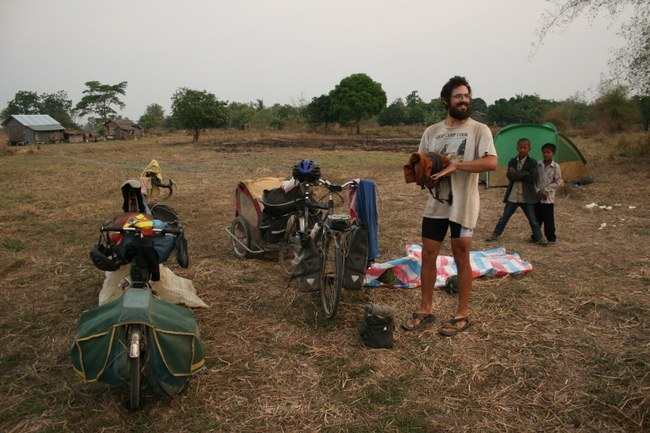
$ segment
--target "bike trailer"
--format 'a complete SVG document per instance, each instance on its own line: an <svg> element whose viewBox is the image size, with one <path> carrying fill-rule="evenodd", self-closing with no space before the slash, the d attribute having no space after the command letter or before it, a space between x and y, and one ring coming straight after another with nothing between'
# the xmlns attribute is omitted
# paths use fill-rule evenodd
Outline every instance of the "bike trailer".
<svg viewBox="0 0 650 433"><path fill-rule="evenodd" d="M129 377L129 357L125 325L137 323L147 326L145 374L151 387L156 394L170 397L180 392L190 377L204 367L204 346L198 335L196 322L192 310L157 299L149 290L139 289L126 290L122 297L82 313L75 339L70 351L71 359L75 371L86 383L100 381L115 387L122 385Z"/></svg>
<svg viewBox="0 0 650 433"><path fill-rule="evenodd" d="M260 239L259 228L259 220L264 208L264 205L261 200L264 195L264 191L274 189L279 187L284 179L278 178L269 178L254 180L246 180L239 183L236 189L236 216L242 216L248 223L251 228L251 240L254 245L259 244Z"/></svg>

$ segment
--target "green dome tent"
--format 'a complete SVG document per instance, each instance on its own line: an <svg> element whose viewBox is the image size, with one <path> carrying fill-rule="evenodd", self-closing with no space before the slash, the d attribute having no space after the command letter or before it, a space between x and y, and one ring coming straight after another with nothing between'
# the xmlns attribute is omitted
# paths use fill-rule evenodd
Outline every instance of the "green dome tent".
<svg viewBox="0 0 650 433"><path fill-rule="evenodd" d="M531 151L529 156L539 161L543 159L541 149L542 145L546 143L552 143L558 146L554 160L560 164L564 182L574 182L590 178L591 176L586 166L587 161L574 143L566 136L558 131L552 123L548 122L541 125L531 124L514 124L506 126L495 135L494 142L498 156L498 168L492 172L482 173L480 178L486 183L486 187L504 186L509 184L506 174L508 161L517 155L516 146L519 139L526 138L531 141Z"/></svg>

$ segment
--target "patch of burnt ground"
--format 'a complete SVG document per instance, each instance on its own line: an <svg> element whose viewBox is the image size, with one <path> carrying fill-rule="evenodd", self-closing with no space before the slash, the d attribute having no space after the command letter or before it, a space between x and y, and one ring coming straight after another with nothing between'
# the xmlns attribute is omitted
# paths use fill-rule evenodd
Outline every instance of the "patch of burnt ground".
<svg viewBox="0 0 650 433"><path fill-rule="evenodd" d="M218 152L237 152L248 151L255 148L317 148L323 150L349 150L382 151L410 152L417 148L419 144L419 139L407 138L388 138L340 136L328 138L320 137L314 138L264 138L253 140L235 142L226 140L222 141L213 141L201 143L201 145L212 148Z"/></svg>

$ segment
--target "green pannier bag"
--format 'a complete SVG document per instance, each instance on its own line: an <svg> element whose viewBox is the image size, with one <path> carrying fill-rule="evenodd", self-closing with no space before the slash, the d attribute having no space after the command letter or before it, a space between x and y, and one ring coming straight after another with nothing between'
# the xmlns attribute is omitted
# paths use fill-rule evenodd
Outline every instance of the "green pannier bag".
<svg viewBox="0 0 650 433"><path fill-rule="evenodd" d="M132 289L126 291L122 297L82 313L70 354L75 372L86 382L100 381L115 387L122 385L129 378L129 362L127 345L126 324L141 323L146 326L146 356L144 371L152 390L159 395L170 397L180 392L190 377L204 367L204 346L198 335L195 318L191 310L156 298L148 289Z"/></svg>

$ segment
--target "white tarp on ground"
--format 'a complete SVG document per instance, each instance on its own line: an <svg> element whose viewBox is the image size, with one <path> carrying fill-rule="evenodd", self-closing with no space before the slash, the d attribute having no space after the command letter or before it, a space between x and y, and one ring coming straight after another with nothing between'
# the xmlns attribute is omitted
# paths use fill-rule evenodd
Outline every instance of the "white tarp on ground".
<svg viewBox="0 0 650 433"><path fill-rule="evenodd" d="M168 268L160 264L160 280L156 282L151 283L153 289L161 300L175 304L182 305L191 308L210 308L198 296L191 280L180 277L175 274ZM123 295L124 290L120 284L129 274L130 269L130 265L124 265L119 270L112 272L105 272L106 276L101 290L99 294L99 305L116 299Z"/></svg>

